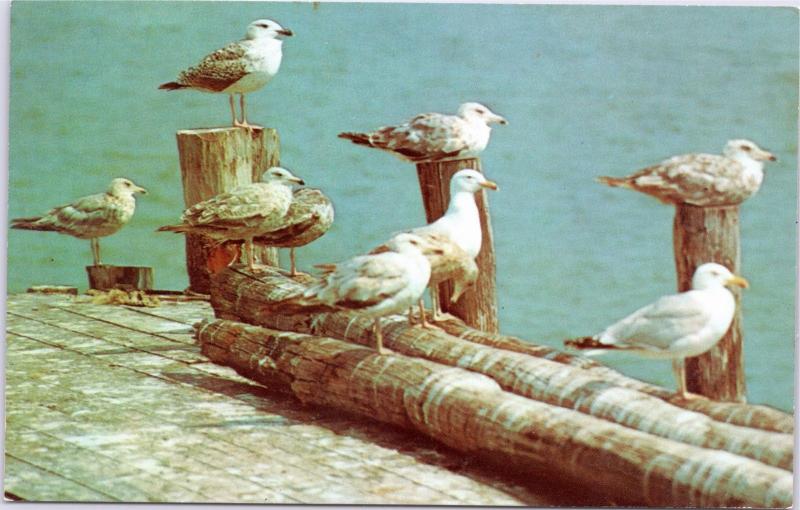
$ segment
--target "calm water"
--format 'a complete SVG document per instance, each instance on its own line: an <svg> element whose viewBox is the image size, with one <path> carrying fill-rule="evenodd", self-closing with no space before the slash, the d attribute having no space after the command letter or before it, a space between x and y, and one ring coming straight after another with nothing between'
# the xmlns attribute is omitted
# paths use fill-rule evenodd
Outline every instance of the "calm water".
<svg viewBox="0 0 800 510"><path fill-rule="evenodd" d="M694 151L718 152L728 138L749 137L776 153L761 192L742 207L743 271L753 285L744 298L747 382L751 401L792 409L793 398L798 30L797 12L787 8L500 6L357 4L217 3L15 3L12 12L11 151L9 217L37 214L49 207L104 188L113 176L126 176L149 189L129 227L102 242L104 260L111 263L154 266L158 288L186 287L182 237L152 232L158 226L176 220L183 206L174 134L179 129L228 123L227 98L191 92L166 93L155 88L209 51L241 36L250 20L270 16L296 32L284 45L284 62L278 77L265 89L249 96L249 119L281 130L283 164L335 199L337 222L327 236L298 252L300 265L340 260L384 240L390 232L424 222L413 168L385 154L357 147L336 138L338 131L371 128L425 111L454 111L463 100L482 100L511 122L497 128L483 159L486 172L502 186L491 198L497 256L502 330L557 347L565 337L591 333L675 287L671 237L672 209L642 195L595 185L593 176L624 174L673 154ZM51 234L9 232L8 291L17 292L36 282L86 286L84 267L91 260L88 242ZM673 386L668 363L609 355L607 362L634 376Z"/></svg>

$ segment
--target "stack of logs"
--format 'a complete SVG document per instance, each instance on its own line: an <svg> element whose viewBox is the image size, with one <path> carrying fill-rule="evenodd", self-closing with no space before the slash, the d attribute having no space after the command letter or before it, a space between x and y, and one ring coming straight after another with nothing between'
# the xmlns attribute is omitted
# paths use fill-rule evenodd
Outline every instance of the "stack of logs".
<svg viewBox="0 0 800 510"><path fill-rule="evenodd" d="M212 279L211 300L217 319L198 325L198 339L205 355L273 389L291 393L303 402L332 407L426 434L458 450L500 463L537 478L557 478L574 482L577 490L600 493L620 504L667 506L724 506L789 507L792 503L793 417L768 407L704 399L681 401L667 390L627 377L601 365L511 337L475 330L454 319L442 324L444 331L411 326L400 316L385 318L384 343L393 353L381 357L371 347L370 320L345 312L290 315L272 312L272 305L304 285L266 267L254 275L235 265Z"/></svg>

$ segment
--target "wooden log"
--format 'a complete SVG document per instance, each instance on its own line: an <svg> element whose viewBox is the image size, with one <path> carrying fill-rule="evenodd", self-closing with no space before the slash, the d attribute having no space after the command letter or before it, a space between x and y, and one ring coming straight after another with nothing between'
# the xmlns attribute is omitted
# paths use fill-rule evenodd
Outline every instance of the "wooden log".
<svg viewBox="0 0 800 510"><path fill-rule="evenodd" d="M464 341L440 331L409 326L401 316L384 319L384 340L386 346L403 354L463 368L491 377L505 390L546 403L575 409L588 414L657 435L704 447L720 448L786 469L792 468L793 440L792 435L740 427L716 421L702 414L690 412L669 404L658 398L610 382L588 371L544 359ZM370 334L371 320L357 317L349 313L336 313L313 316L272 313L271 303L298 291L301 286L276 273L272 275L259 273L259 282L243 272L228 270L217 276L212 286L211 302L217 316L273 328L348 340L366 345L372 345Z"/></svg>
<svg viewBox="0 0 800 510"><path fill-rule="evenodd" d="M448 281L439 284L439 298L441 309L463 319L468 325L493 334L499 332L498 309L496 292L495 259L492 228L487 199L483 190L475 194L480 216L482 232L482 248L476 260L480 273L477 281L454 305L450 301L453 290L452 282ZM452 175L465 168L472 168L481 172L481 164L479 158L469 158L447 161L418 163L416 168L424 206L428 223L432 222L443 216L449 203L450 195L449 187Z"/></svg>
<svg viewBox="0 0 800 510"><path fill-rule="evenodd" d="M269 167L278 165L280 157L278 133L276 129L255 127L251 130L229 127L219 128L183 130L176 132L185 204L186 208L240 185L259 181L262 175ZM189 234L186 238L186 248L187 270L192 292L207 293L210 285L208 259L214 243L203 237ZM262 263L278 266L277 249L259 247L256 252Z"/></svg>
<svg viewBox="0 0 800 510"><path fill-rule="evenodd" d="M563 477L588 490L598 491L621 503L660 506L721 506L786 507L792 504L792 473L726 452L692 446L625 427L569 409L537 402L502 390L493 379L477 373L424 360L394 355L377 355L374 351L330 338L278 331L219 319L199 326L197 337L203 353L216 362L225 364L269 387L291 391L301 402L329 406L423 433L467 454L483 455L532 477Z"/></svg>
<svg viewBox="0 0 800 510"><path fill-rule="evenodd" d="M127 290L153 290L153 270L151 267L135 266L124 266L100 265L98 266L86 266L90 289L101 290L108 290L117 288Z"/></svg>
<svg viewBox="0 0 800 510"><path fill-rule="evenodd" d="M692 276L698 266L707 262L717 262L727 267L734 273L740 274L739 206L703 207L680 203L676 208L673 230L673 236L678 288L682 292L690 289ZM685 362L686 370L687 388L690 392L706 396L714 400L740 402L746 402L746 395L741 320L741 288L732 289L737 304L736 311L731 327L723 338L709 351L699 356L687 358Z"/></svg>

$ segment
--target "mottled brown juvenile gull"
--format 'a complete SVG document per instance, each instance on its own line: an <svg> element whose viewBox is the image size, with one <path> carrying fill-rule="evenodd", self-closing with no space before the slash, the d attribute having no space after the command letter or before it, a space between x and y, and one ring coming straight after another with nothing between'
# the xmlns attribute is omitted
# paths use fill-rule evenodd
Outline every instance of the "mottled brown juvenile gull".
<svg viewBox="0 0 800 510"><path fill-rule="evenodd" d="M456 116L437 113L426 113L418 115L407 122L394 126L386 126L369 133L344 132L339 134L340 138L348 139L357 144L373 147L392 153L402 159L413 162L432 161L476 156L482 152L488 144L491 132L490 123L507 124L506 119L494 113L487 107L479 103L469 102L461 105Z"/></svg>
<svg viewBox="0 0 800 510"><path fill-rule="evenodd" d="M604 176L599 177L597 181L610 186L628 188L648 194L667 204L675 204L686 203L699 206L719 206L739 204L757 192L763 180L763 161L776 161L775 155L760 148L752 141L741 139L727 141L722 155L701 154L689 154L672 157L658 164L639 171L629 176L620 178Z"/></svg>
<svg viewBox="0 0 800 510"><path fill-rule="evenodd" d="M614 350L623 350L635 353L644 357L673 360L673 369L678 385L679 394L685 399L693 395L687 393L684 370L684 358L699 355L709 350L725 335L733 319L736 305L733 294L727 289L726 285L735 285L745 288L749 285L744 278L734 275L725 267L716 263L705 263L697 268L692 279L692 289L686 292L665 296L613 324L597 335L564 341L565 345L575 349L588 350L587 354L591 355Z"/></svg>
<svg viewBox="0 0 800 510"><path fill-rule="evenodd" d="M237 240L244 241L247 254L248 266L252 271L254 261L253 238L283 226L286 214L292 201L291 184L305 184L302 180L283 167L271 167L264 175L265 182L253 183L240 186L194 205L184 211L180 224L160 227L157 231L168 231L203 235L220 243Z"/></svg>
<svg viewBox="0 0 800 510"><path fill-rule="evenodd" d="M299 295L288 298L274 307L277 311L283 305L315 307L321 304L342 310L350 310L374 319L373 332L378 352L384 355L380 318L386 315L402 312L414 304L422 295L430 277L430 264L421 251L426 248L426 240L411 234L399 234L394 241L395 251L357 256L339 264L325 264L316 266L323 271L322 280Z"/></svg>
<svg viewBox="0 0 800 510"><path fill-rule="evenodd" d="M249 25L244 39L230 43L203 58L200 63L181 72L177 80L160 85L159 89L176 90L187 88L205 92L228 94L234 126L250 127L247 121L245 109L245 94L262 88L277 74L282 60L282 37L293 35L292 31L284 28L275 21L267 19L259 19ZM234 94L240 94L241 122L237 118L234 103Z"/></svg>
<svg viewBox="0 0 800 510"><path fill-rule="evenodd" d="M54 208L43 216L11 219L11 228L42 231L51 231L69 235L81 239L89 239L95 266L101 265L100 255L99 238L114 234L130 221L135 211L135 193L146 193L145 189L134 184L131 180L124 178L114 178L106 192L87 196L66 205Z"/></svg>
<svg viewBox="0 0 800 510"><path fill-rule="evenodd" d="M303 188L294 191L293 200L285 216L284 226L254 238L254 243L281 248L289 248L291 268L290 275L296 276L296 269L295 248L307 245L325 234L331 226L334 220L334 208L331 200L318 189Z"/></svg>

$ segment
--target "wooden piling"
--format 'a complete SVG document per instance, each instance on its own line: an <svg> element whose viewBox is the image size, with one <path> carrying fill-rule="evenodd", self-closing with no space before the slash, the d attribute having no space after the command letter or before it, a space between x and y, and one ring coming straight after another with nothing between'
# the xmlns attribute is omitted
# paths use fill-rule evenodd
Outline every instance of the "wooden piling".
<svg viewBox="0 0 800 510"><path fill-rule="evenodd" d="M678 290L682 292L690 289L692 276L698 266L707 262L716 262L725 266L735 273L740 273L739 206L701 207L680 203L676 208L673 230L674 249L678 284ZM746 391L745 387L741 309L741 290L736 288L732 290L737 304L735 316L728 332L710 351L699 356L685 359L687 388L690 392L703 395L715 400L739 402L745 402Z"/></svg>
<svg viewBox="0 0 800 510"><path fill-rule="evenodd" d="M151 267L137 266L125 266L99 265L97 266L86 266L90 289L101 290L108 290L116 288L126 288L132 290L153 290L153 270Z"/></svg>
<svg viewBox="0 0 800 510"><path fill-rule="evenodd" d="M240 128L217 128L182 130L177 132L177 139L185 204L186 208L240 185L259 181L265 170L279 164L280 157L278 133L276 129L255 127L251 130ZM212 243L202 236L186 234L186 250L187 270L192 291L205 294L209 291L210 281L207 263ZM263 263L278 266L277 250L272 248L257 248L256 253Z"/></svg>
<svg viewBox="0 0 800 510"><path fill-rule="evenodd" d="M453 292L453 283L449 281L439 284L439 299L442 310L453 314L465 321L468 325L489 333L499 333L496 287L496 272L493 238L488 204L483 189L475 195L480 217L482 232L482 248L476 260L479 268L479 276L477 282L467 291L462 296L457 303L451 304L450 299ZM450 200L450 182L452 175L462 169L469 168L481 171L481 164L479 158L467 158L454 160L418 163L416 167L427 221L432 222L444 215Z"/></svg>

